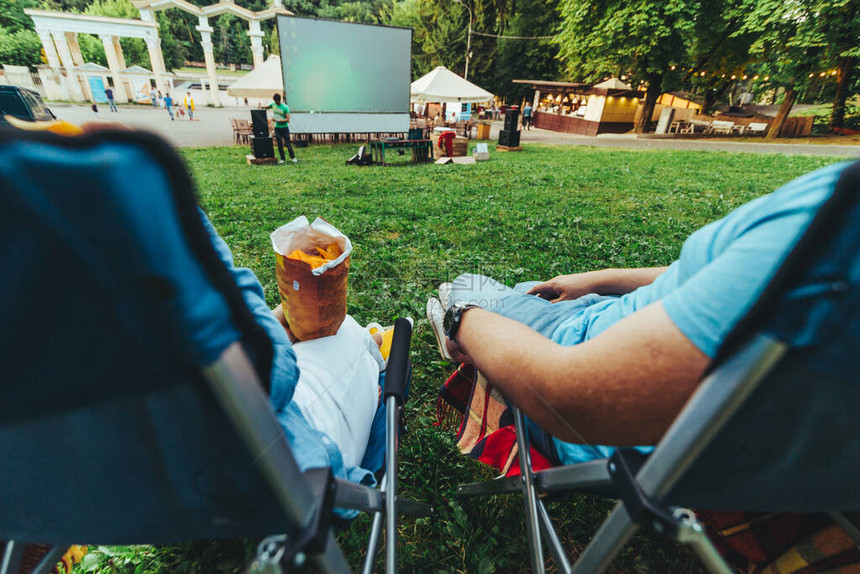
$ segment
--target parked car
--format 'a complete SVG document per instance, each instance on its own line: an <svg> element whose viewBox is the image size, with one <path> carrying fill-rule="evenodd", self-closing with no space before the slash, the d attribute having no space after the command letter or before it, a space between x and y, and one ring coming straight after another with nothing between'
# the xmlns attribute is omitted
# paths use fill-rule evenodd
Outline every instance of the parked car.
<svg viewBox="0 0 860 574"><path fill-rule="evenodd" d="M25 121L49 121L57 118L45 104L38 93L30 89L9 85L0 85L0 125L8 125L3 116L9 115Z"/></svg>

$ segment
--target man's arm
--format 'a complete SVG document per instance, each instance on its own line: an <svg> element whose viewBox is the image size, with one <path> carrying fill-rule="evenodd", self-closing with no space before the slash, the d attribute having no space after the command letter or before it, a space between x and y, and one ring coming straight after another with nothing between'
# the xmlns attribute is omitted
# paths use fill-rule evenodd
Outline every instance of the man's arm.
<svg viewBox="0 0 860 574"><path fill-rule="evenodd" d="M520 323L481 309L472 309L464 313L456 342L447 341L455 359L469 359L511 401L540 426L558 438L569 442L611 445L632 445L655 444L687 401L711 360L688 340L674 324L658 302L620 321L593 339L572 347L562 347Z"/></svg>
<svg viewBox="0 0 860 574"><path fill-rule="evenodd" d="M666 267L655 267L653 268L623 269L610 269L567 275L561 275L537 285L530 289L527 293L555 302L575 299L589 293L596 293L602 295L623 295L652 282L668 268Z"/></svg>

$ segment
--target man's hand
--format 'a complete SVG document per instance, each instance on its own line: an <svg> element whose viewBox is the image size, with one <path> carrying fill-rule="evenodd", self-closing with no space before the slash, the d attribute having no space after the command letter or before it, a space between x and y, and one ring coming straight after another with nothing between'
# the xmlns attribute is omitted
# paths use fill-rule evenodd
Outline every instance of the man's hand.
<svg viewBox="0 0 860 574"><path fill-rule="evenodd" d="M446 338L445 342L448 353L455 362L468 364L472 364L473 361L465 351L462 346L455 341Z"/></svg>
<svg viewBox="0 0 860 574"><path fill-rule="evenodd" d="M527 294L534 295L555 303L562 301L575 299L587 294L596 292L597 285L595 279L596 272L565 275L560 275L537 285L528 290Z"/></svg>
<svg viewBox="0 0 860 574"><path fill-rule="evenodd" d="M272 312L275 317L285 330L289 339L293 344L299 341L292 333L286 320L282 305L278 305Z"/></svg>
<svg viewBox="0 0 860 574"><path fill-rule="evenodd" d="M562 301L575 299L590 293L595 293L601 295L623 295L652 282L668 268L657 267L655 268L625 269L608 269L577 274L561 275L532 287L527 293L546 299L554 303Z"/></svg>

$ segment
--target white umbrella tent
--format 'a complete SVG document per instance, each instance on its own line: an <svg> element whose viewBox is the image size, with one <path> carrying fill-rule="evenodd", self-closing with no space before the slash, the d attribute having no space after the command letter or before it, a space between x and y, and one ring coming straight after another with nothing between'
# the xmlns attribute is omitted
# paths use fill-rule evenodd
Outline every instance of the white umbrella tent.
<svg viewBox="0 0 860 574"><path fill-rule="evenodd" d="M436 102L480 103L490 101L494 98L493 94L455 74L444 67L440 66L411 84L411 101L419 103Z"/></svg>
<svg viewBox="0 0 860 574"><path fill-rule="evenodd" d="M410 102L423 104L432 103L439 103L446 104L451 103L468 104L488 102L494 99L494 95L480 87L466 80L443 66L439 66L432 71L411 84L410 95Z"/></svg>
<svg viewBox="0 0 860 574"><path fill-rule="evenodd" d="M227 90L228 95L240 98L252 98L271 99L273 93L284 93L283 75L280 56L272 55L262 64L229 86Z"/></svg>

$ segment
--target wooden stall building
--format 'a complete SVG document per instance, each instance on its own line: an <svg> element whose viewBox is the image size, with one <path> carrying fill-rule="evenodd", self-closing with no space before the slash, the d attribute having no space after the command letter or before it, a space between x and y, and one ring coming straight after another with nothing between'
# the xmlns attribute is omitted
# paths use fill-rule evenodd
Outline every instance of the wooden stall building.
<svg viewBox="0 0 860 574"><path fill-rule="evenodd" d="M533 110L534 126L542 129L593 136L603 133L624 133L633 129L636 114L641 100L646 93L635 89L615 78L596 84L573 83L533 80L512 80L516 83L530 86L534 91Z"/></svg>

